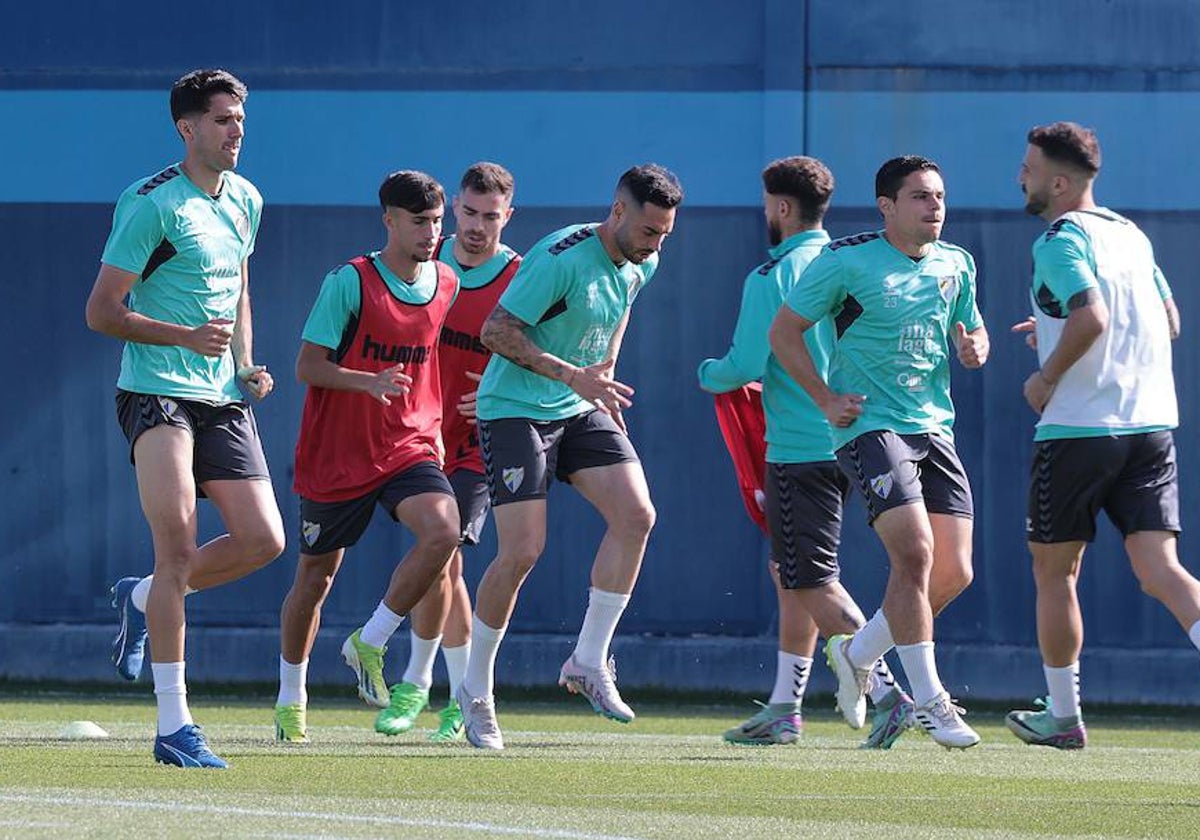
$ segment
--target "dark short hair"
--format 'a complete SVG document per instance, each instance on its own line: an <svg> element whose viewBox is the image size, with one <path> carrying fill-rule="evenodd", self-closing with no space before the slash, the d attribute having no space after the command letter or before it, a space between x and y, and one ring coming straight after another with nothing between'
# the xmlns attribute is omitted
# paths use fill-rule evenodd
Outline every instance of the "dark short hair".
<svg viewBox="0 0 1200 840"><path fill-rule="evenodd" d="M488 161L481 161L471 165L463 174L460 184L461 191L468 189L481 194L492 194L496 193L510 197L514 191L514 179L512 175L504 166Z"/></svg>
<svg viewBox="0 0 1200 840"><path fill-rule="evenodd" d="M206 113L209 109L212 96L221 93L228 94L241 103L245 102L248 96L247 86L227 70L219 69L199 69L188 73L175 82L171 89L170 96L171 115L174 122L191 115Z"/></svg>
<svg viewBox="0 0 1200 840"><path fill-rule="evenodd" d="M937 163L925 157L914 155L905 155L888 160L877 171L875 179L875 191L876 197L886 197L896 200L900 188L907 176L914 172L925 171L932 171L940 174L940 168Z"/></svg>
<svg viewBox="0 0 1200 840"><path fill-rule="evenodd" d="M789 197L798 202L800 219L806 223L821 223L829 204L834 188L834 177L828 168L818 159L805 156L792 156L773 161L762 172L763 187L768 194Z"/></svg>
<svg viewBox="0 0 1200 840"><path fill-rule="evenodd" d="M670 209L679 205L683 199L683 191L678 179L674 174L662 166L653 163L632 167L621 176L617 186L618 192L625 189L640 206L650 203L665 209Z"/></svg>
<svg viewBox="0 0 1200 840"><path fill-rule="evenodd" d="M1101 151L1095 132L1074 122L1060 121L1047 125L1034 127L1029 132L1027 138L1029 143L1038 147L1047 158L1079 169L1091 176L1098 174L1101 164Z"/></svg>
<svg viewBox="0 0 1200 840"><path fill-rule="evenodd" d="M382 208L396 207L412 213L422 213L432 208L446 205L443 187L432 177L425 173L412 170L403 170L390 173L379 187L379 200Z"/></svg>

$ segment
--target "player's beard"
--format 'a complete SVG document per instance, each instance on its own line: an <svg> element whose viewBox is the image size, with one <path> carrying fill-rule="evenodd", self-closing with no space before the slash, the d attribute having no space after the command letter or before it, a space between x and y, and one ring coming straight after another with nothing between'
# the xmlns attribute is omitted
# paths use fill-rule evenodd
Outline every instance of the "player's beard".
<svg viewBox="0 0 1200 840"><path fill-rule="evenodd" d="M778 246L782 241L782 232L777 222L773 220L768 220L767 223L769 244L772 247Z"/></svg>
<svg viewBox="0 0 1200 840"><path fill-rule="evenodd" d="M1025 210L1029 215L1040 216L1045 210L1049 203L1043 198L1035 194L1024 191L1025 199Z"/></svg>

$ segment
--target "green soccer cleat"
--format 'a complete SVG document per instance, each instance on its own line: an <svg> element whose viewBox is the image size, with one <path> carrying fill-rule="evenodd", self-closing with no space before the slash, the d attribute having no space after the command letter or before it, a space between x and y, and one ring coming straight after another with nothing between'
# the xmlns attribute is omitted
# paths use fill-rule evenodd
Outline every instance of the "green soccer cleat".
<svg viewBox="0 0 1200 840"><path fill-rule="evenodd" d="M373 647L362 642L360 636L361 628L352 633L343 643L341 651L344 661L356 674L359 696L370 705L383 709L390 705L389 691L383 675L383 656L386 652L386 647Z"/></svg>
<svg viewBox="0 0 1200 840"><path fill-rule="evenodd" d="M1034 703L1042 708L1038 710L1014 710L1005 717L1005 723L1012 733L1026 744L1048 746L1063 750L1082 750L1087 744L1086 730L1080 716L1060 718L1054 716L1048 698L1044 699L1038 698Z"/></svg>
<svg viewBox="0 0 1200 840"><path fill-rule="evenodd" d="M741 724L726 731L722 738L729 743L743 745L767 745L795 743L800 737L803 726L800 710L797 703L764 704L758 703L762 707L759 712Z"/></svg>
<svg viewBox="0 0 1200 840"><path fill-rule="evenodd" d="M420 712L428 705L428 690L419 688L413 683L403 682L392 687L389 705L378 713L375 722L375 731L388 736L399 735L412 729Z"/></svg>
<svg viewBox="0 0 1200 840"><path fill-rule="evenodd" d="M868 736L860 745L860 749L874 749L885 750L890 749L903 733L914 725L914 705L910 697L902 692L895 690L875 706L871 731Z"/></svg>
<svg viewBox="0 0 1200 840"><path fill-rule="evenodd" d="M430 741L444 743L461 741L465 738L463 717L461 709L455 700L451 699L446 707L439 712L440 722L438 729L427 736Z"/></svg>
<svg viewBox="0 0 1200 840"><path fill-rule="evenodd" d="M306 706L300 703L281 706L277 705L274 710L275 726L275 741L292 744L308 744L310 740L307 735L306 716Z"/></svg>

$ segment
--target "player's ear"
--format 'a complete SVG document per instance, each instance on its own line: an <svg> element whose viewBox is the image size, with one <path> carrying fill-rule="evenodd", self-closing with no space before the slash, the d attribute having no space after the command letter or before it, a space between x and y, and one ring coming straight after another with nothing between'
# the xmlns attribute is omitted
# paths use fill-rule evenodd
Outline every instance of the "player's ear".
<svg viewBox="0 0 1200 840"><path fill-rule="evenodd" d="M886 217L891 213L894 206L894 202L890 197L884 196L877 196L877 207L880 213Z"/></svg>

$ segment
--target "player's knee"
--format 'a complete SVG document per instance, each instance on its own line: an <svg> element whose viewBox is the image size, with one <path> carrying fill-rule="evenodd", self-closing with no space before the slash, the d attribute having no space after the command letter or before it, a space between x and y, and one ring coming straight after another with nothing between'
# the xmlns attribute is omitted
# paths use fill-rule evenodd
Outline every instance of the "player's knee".
<svg viewBox="0 0 1200 840"><path fill-rule="evenodd" d="M624 532L635 537L643 538L649 535L656 522L657 514L653 505L648 499L634 504L623 512L618 522L614 524Z"/></svg>
<svg viewBox="0 0 1200 840"><path fill-rule="evenodd" d="M418 538L422 547L429 555L440 559L442 566L442 573L446 574L446 565L453 555L459 544L460 536L457 523L448 518L432 520L426 527Z"/></svg>
<svg viewBox="0 0 1200 840"><path fill-rule="evenodd" d="M251 561L256 567L266 565L278 557L283 552L286 543L284 533L281 525L265 525L246 537L245 543L248 555Z"/></svg>
<svg viewBox="0 0 1200 840"><path fill-rule="evenodd" d="M502 548L494 562L499 564L499 568L516 580L521 581L526 577L536 564L542 551L542 546L532 542L524 542L508 548Z"/></svg>

